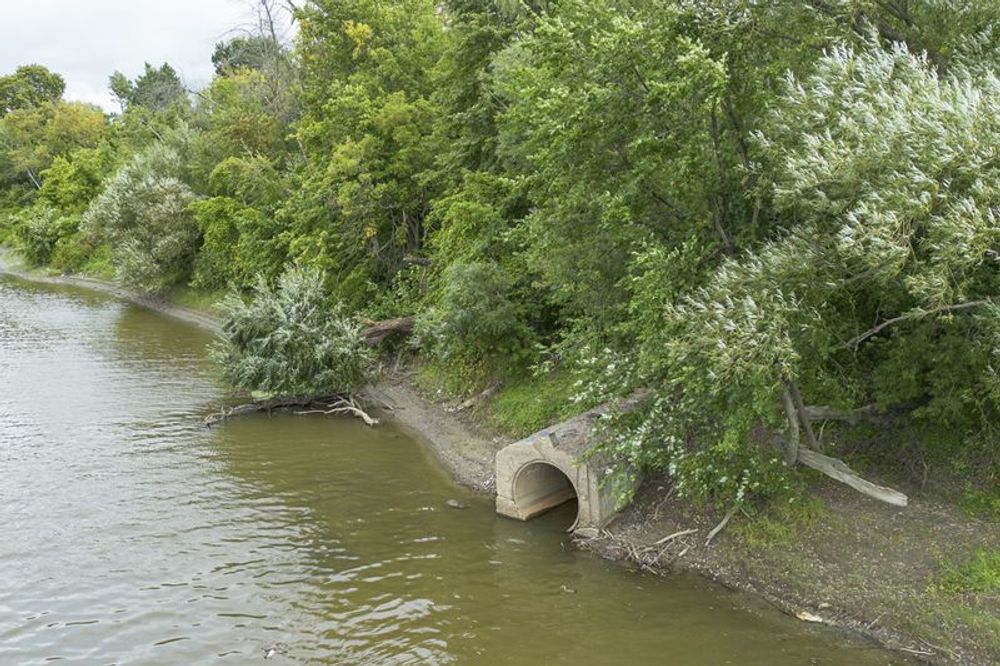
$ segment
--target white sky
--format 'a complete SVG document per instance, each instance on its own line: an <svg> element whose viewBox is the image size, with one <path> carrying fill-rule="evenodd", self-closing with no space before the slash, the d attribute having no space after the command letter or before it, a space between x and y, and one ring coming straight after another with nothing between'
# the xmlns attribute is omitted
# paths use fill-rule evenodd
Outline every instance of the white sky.
<svg viewBox="0 0 1000 666"><path fill-rule="evenodd" d="M210 81L213 71L211 56L216 43L252 25L253 14L246 0L0 0L0 75L11 73L21 64L39 63L62 75L68 83L65 98L95 103L110 111L118 109L108 92L108 78L117 68L132 79L142 71L144 61L159 67L165 60L175 68L189 88L201 88Z"/></svg>

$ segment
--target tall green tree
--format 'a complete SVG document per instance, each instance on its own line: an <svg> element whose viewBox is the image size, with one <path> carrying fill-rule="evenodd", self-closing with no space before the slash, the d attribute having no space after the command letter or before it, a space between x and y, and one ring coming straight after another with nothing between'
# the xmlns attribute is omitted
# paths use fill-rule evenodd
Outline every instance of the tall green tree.
<svg viewBox="0 0 1000 666"><path fill-rule="evenodd" d="M187 91L173 67L166 63L157 68L145 62L143 73L133 80L117 70L111 75L109 83L111 91L124 111L134 107L140 107L153 112L161 112L188 105Z"/></svg>
<svg viewBox="0 0 1000 666"><path fill-rule="evenodd" d="M0 118L15 110L26 109L48 103L53 103L61 99L65 89L65 81L61 76L40 65L34 64L18 67L14 74L0 77Z"/></svg>

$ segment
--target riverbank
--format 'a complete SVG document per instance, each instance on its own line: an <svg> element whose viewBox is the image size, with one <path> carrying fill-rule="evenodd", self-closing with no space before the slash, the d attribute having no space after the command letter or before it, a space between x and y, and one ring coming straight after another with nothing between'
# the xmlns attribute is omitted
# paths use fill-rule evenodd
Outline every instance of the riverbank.
<svg viewBox="0 0 1000 666"><path fill-rule="evenodd" d="M697 509L670 494L668 483L649 479L637 498L597 539L578 540L580 545L606 557L630 561L645 569L662 573L678 568L692 569L728 587L749 592L806 621L816 621L865 634L884 645L934 663L995 663L1000 657L1000 601L992 594L942 590L941 579L948 565L959 566L979 548L1000 550L1000 533L995 522L965 516L957 507L908 487L913 502L905 510L881 504L817 477L810 480L811 499L803 506L774 510L752 521L740 515L708 546L704 538L722 517ZM507 442L473 409L456 413L454 401L436 399L419 390L404 371L387 377L369 390L391 408L386 415L423 440L457 481L483 492L493 490L493 454ZM76 286L105 292L214 331L220 322L210 314L140 296L104 281L72 276L50 276L17 267L10 253L0 256L0 271L38 282Z"/></svg>

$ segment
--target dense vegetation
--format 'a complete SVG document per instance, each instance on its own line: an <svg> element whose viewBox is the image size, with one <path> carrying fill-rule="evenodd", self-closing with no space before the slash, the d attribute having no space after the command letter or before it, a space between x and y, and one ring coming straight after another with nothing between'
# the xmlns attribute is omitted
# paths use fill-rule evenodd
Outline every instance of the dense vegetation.
<svg viewBox="0 0 1000 666"><path fill-rule="evenodd" d="M555 411L648 386L655 394L648 408L612 422L602 449L622 474L641 468L665 471L692 496L729 504L784 491L795 481L778 452L800 428L806 445L838 448L901 477L932 467L969 478L969 494L989 503L1000 478L1000 385L995 368L1000 347L1000 78L1000 5L939 0L706 0L311 0L295 11L297 38L285 45L268 29L218 45L212 85L191 95L169 65L149 66L134 80L115 72L109 83L122 109L113 115L64 99L61 77L33 64L0 79L0 233L31 260L58 270L114 274L140 289L261 290L280 279L307 292L302 273L279 277L292 265L326 277L321 289L335 328L345 332L344 314L371 319L417 314L416 347L426 366L469 392L499 380L522 391L526 381L557 390ZM260 375L280 384L259 354L231 372L241 385ZM813 430L807 414L822 414L828 426Z"/></svg>

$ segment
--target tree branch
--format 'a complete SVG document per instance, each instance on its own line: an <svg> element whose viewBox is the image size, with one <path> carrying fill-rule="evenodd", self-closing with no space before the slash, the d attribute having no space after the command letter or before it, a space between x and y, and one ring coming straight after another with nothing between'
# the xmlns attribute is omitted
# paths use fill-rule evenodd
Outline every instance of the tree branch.
<svg viewBox="0 0 1000 666"><path fill-rule="evenodd" d="M964 303L940 306L929 310L915 310L887 320L838 346L838 348L852 348L857 349L862 342L876 335L889 326L893 324L912 319L918 319L933 314L971 309L991 304L992 300L978 300Z"/></svg>

